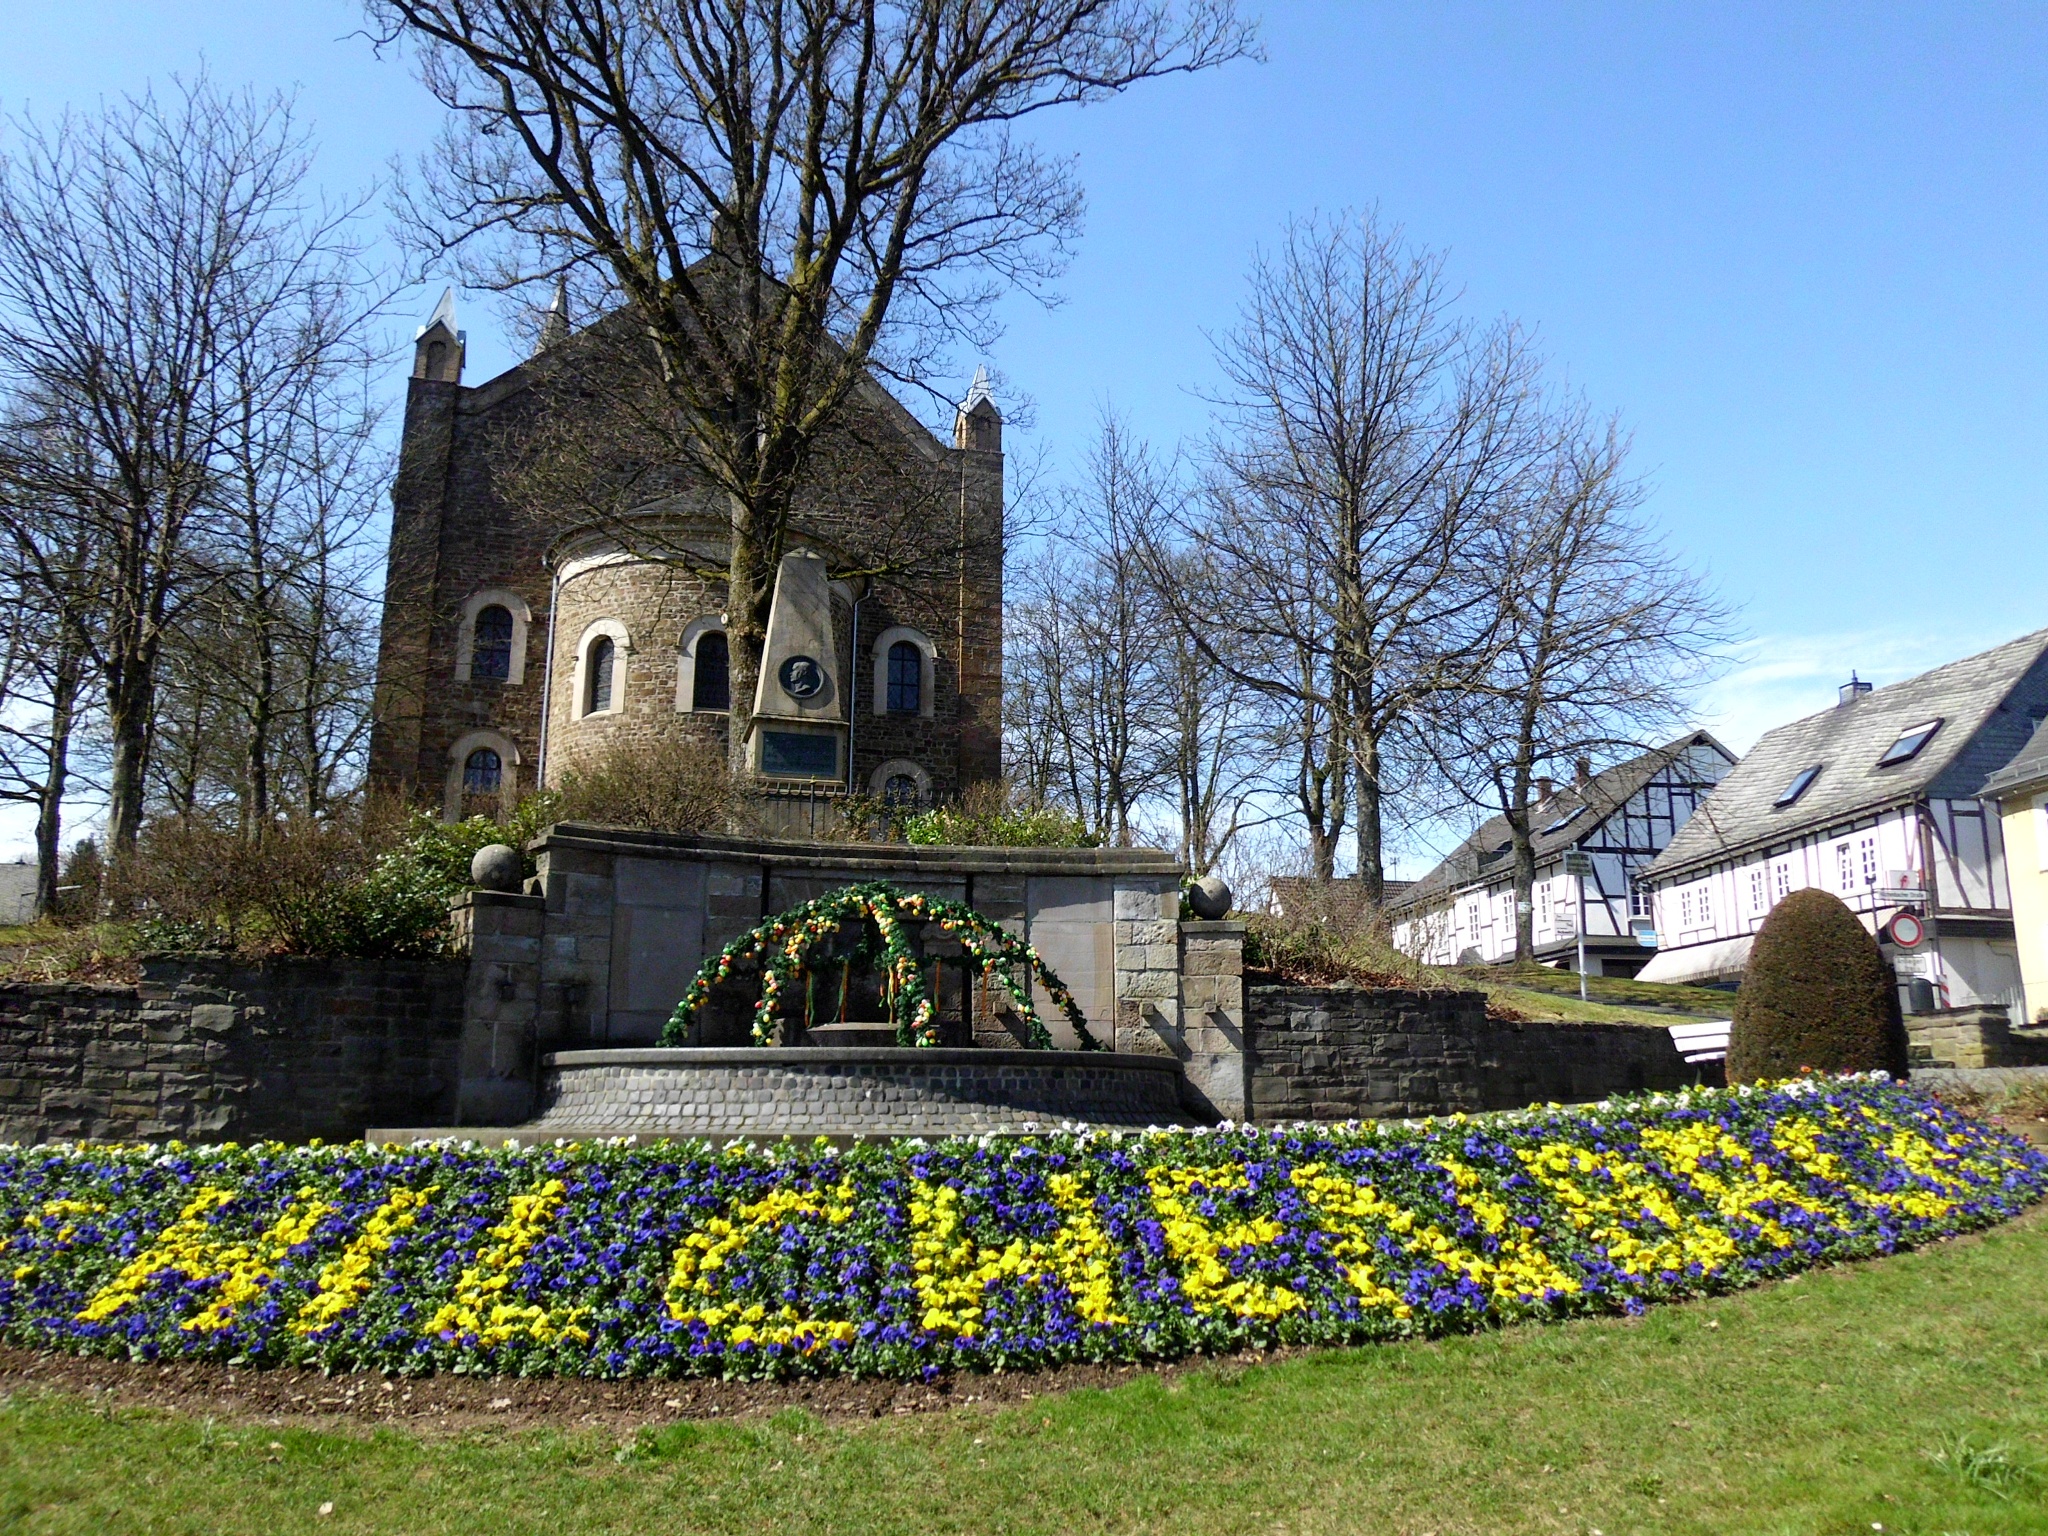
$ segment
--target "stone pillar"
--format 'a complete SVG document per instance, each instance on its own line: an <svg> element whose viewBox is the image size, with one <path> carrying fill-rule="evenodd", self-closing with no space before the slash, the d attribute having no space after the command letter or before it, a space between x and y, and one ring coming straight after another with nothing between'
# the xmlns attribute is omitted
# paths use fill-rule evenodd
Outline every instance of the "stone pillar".
<svg viewBox="0 0 2048 1536"><path fill-rule="evenodd" d="M462 894L451 905L457 941L469 953L455 1118L460 1125L510 1126L526 1120L533 1113L537 1080L537 1034L545 902L541 896L476 889Z"/></svg>
<svg viewBox="0 0 2048 1536"><path fill-rule="evenodd" d="M1180 1024L1180 969L1176 928L1180 899L1178 875L1172 876L1119 876L1114 883L1112 902L1115 990L1114 1039L1101 1042L1123 1052L1184 1056Z"/></svg>
<svg viewBox="0 0 2048 1536"><path fill-rule="evenodd" d="M1243 972L1243 948L1246 925L1238 920L1179 922L1179 999L1185 1081L1191 1108L1204 1117L1240 1121L1251 1118L1250 1053L1247 1041Z"/></svg>
<svg viewBox="0 0 2048 1536"><path fill-rule="evenodd" d="M2010 1023L2004 1005L1969 1005L1905 1017L1913 1065L1972 1069L2001 1067L2011 1063Z"/></svg>

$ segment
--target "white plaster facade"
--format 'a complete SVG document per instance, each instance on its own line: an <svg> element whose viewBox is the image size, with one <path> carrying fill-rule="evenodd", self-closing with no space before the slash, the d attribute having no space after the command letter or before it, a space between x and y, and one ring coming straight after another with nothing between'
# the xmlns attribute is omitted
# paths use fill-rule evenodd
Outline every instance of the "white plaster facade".
<svg viewBox="0 0 2048 1536"><path fill-rule="evenodd" d="M1734 763L1733 755L1706 733L1697 733L1551 796L1531 811L1538 863L1532 894L1533 937L1538 960L1576 963L1581 877L1565 873L1565 855L1576 850L1590 855L1593 870L1583 877L1588 972L1633 976L1649 955L1630 925L1650 912L1637 877L1685 824L1706 794ZM1496 816L1440 866L1390 904L1394 946L1425 964L1494 963L1513 959L1516 944L1515 895L1505 822Z"/></svg>

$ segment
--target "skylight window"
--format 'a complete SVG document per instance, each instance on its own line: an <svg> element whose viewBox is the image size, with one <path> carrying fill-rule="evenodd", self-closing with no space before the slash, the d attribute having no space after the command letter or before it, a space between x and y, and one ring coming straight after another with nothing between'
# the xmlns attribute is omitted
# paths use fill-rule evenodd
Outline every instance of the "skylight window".
<svg viewBox="0 0 2048 1536"><path fill-rule="evenodd" d="M1916 756L1938 731L1943 722L1941 716L1906 730L1878 759L1876 766L1885 767L1905 762Z"/></svg>
<svg viewBox="0 0 2048 1536"><path fill-rule="evenodd" d="M1568 826L1584 813L1585 807L1581 806L1571 810L1561 817L1542 828L1543 836L1558 832Z"/></svg>
<svg viewBox="0 0 2048 1536"><path fill-rule="evenodd" d="M1800 771L1792 780L1774 803L1774 808L1786 808L1796 803L1811 786L1821 772L1823 765L1815 764Z"/></svg>

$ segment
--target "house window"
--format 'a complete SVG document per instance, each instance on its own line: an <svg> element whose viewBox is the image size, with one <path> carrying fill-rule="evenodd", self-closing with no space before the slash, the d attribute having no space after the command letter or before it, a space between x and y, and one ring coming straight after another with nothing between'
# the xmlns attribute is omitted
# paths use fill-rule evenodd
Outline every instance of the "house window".
<svg viewBox="0 0 2048 1536"><path fill-rule="evenodd" d="M1775 899L1781 900L1790 893L1792 886L1791 864L1789 860L1780 860L1774 868Z"/></svg>
<svg viewBox="0 0 2048 1536"><path fill-rule="evenodd" d="M586 713L599 713L608 711L612 708L616 646L610 636L600 636L590 648L587 669L588 680Z"/></svg>
<svg viewBox="0 0 2048 1536"><path fill-rule="evenodd" d="M1651 887L1631 876L1629 886L1630 915L1634 917L1650 917L1654 915L1654 894Z"/></svg>
<svg viewBox="0 0 2048 1536"><path fill-rule="evenodd" d="M472 751L465 760L463 772L463 791L465 795L497 794L502 785L502 760L499 753L485 746Z"/></svg>
<svg viewBox="0 0 2048 1536"><path fill-rule="evenodd" d="M510 677L515 622L509 610L500 604L491 604L479 610L474 621L470 676L474 680L506 680Z"/></svg>
<svg viewBox="0 0 2048 1536"><path fill-rule="evenodd" d="M1536 886L1537 904L1537 919L1540 924L1547 927L1550 921L1551 888L1548 880L1540 883Z"/></svg>
<svg viewBox="0 0 2048 1536"><path fill-rule="evenodd" d="M1694 926L1694 893L1689 889L1680 894L1680 918L1682 927L1689 929Z"/></svg>
<svg viewBox="0 0 2048 1536"><path fill-rule="evenodd" d="M888 653L887 688L887 710L893 714L916 714L921 711L923 658L919 647L906 639L892 644Z"/></svg>
<svg viewBox="0 0 2048 1536"><path fill-rule="evenodd" d="M1700 925L1704 927L1712 925L1711 897L1710 887L1702 886L1698 893L1698 917Z"/></svg>
<svg viewBox="0 0 2048 1536"><path fill-rule="evenodd" d="M1868 887L1877 885L1877 839L1873 836L1861 840L1858 846L1860 870L1863 885Z"/></svg>
<svg viewBox="0 0 2048 1536"><path fill-rule="evenodd" d="M1836 846L1837 864L1838 890L1844 894L1855 890L1854 861L1851 845L1845 842Z"/></svg>
<svg viewBox="0 0 2048 1536"><path fill-rule="evenodd" d="M1943 719L1939 717L1914 726L1902 733L1877 761L1876 767L1889 767L1908 761L1917 755L1935 735L1943 723Z"/></svg>
<svg viewBox="0 0 2048 1536"><path fill-rule="evenodd" d="M1760 914L1765 911L1768 904L1766 871L1761 865L1750 869L1749 876L1750 909L1753 914Z"/></svg>
<svg viewBox="0 0 2048 1536"><path fill-rule="evenodd" d="M695 648L691 708L697 711L726 711L730 709L729 640L721 630L707 630L698 637Z"/></svg>

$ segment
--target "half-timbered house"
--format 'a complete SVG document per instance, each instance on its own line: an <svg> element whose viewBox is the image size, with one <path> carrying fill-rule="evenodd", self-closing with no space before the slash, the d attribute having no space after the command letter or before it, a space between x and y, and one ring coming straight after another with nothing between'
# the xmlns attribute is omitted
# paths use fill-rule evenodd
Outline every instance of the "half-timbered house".
<svg viewBox="0 0 2048 1536"><path fill-rule="evenodd" d="M1536 959L1552 964L1575 963L1582 916L1588 972L1632 977L1651 955L1635 929L1650 911L1638 883L1639 873L1668 845L1736 759L1722 744L1701 730L1596 774L1581 773L1572 785L1558 788L1539 780L1539 800L1532 812L1536 876L1531 896ZM1516 945L1516 903L1509 826L1504 815L1490 818L1424 877L1387 903L1395 946L1427 965L1512 961ZM1567 871L1567 854L1589 855L1584 874Z"/></svg>
<svg viewBox="0 0 2048 1536"><path fill-rule="evenodd" d="M2022 750L2048 711L2048 629L1907 680L1878 689L1855 681L1843 686L1835 706L1767 733L1644 874L1661 944L1643 979L1709 982L1739 978L1757 929L1776 902L1795 889L1816 887L1841 897L1880 938L1900 973L1909 1008L2014 1002L2020 986L2004 840L1990 780ZM1920 916L1921 941L1908 947L1891 943L1890 918L1904 908Z"/></svg>

